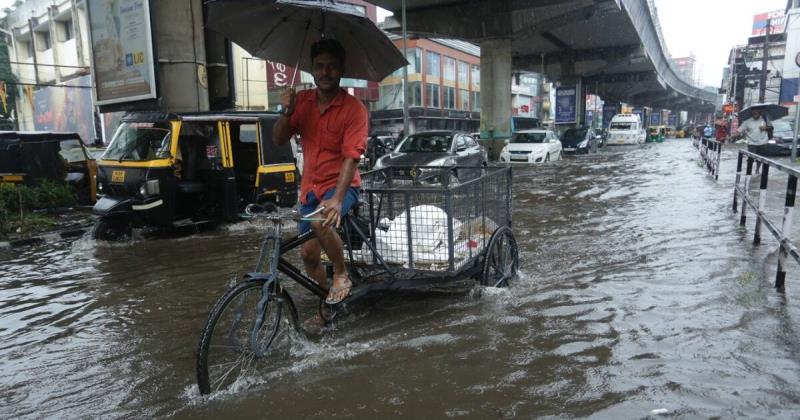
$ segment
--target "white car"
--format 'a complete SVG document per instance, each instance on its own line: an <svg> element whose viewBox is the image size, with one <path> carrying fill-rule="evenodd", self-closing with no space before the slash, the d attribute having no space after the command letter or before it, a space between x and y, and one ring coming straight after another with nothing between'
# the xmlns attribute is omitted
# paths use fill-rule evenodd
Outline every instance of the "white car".
<svg viewBox="0 0 800 420"><path fill-rule="evenodd" d="M513 134L511 138L501 152L499 160L504 163L542 163L551 161L560 160L562 155L562 145L557 136L553 131L544 129L534 129L530 130L519 131Z"/></svg>

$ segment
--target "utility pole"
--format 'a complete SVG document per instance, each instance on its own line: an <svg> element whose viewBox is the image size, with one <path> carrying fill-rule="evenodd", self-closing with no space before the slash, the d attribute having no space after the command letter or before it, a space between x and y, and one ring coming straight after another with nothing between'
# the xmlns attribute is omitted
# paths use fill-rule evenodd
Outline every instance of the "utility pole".
<svg viewBox="0 0 800 420"><path fill-rule="evenodd" d="M769 38L771 30L771 19L767 19L767 23L765 37L763 47L762 67L760 83L759 88L759 103L764 103L765 101L766 88L767 76L767 70L769 51Z"/></svg>
<svg viewBox="0 0 800 420"><path fill-rule="evenodd" d="M409 128L409 106L408 102L409 96L408 65L403 67L403 81L402 85L403 91L403 136L407 136L410 135ZM402 0L401 9L402 7L402 27L403 49L404 58L408 59L407 48L407 38L406 5L406 1ZM403 139L401 137L398 141Z"/></svg>

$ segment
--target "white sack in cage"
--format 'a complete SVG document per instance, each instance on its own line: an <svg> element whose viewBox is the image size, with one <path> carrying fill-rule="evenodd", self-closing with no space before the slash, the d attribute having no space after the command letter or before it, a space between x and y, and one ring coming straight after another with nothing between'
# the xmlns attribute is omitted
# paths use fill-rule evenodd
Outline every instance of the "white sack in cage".
<svg viewBox="0 0 800 420"><path fill-rule="evenodd" d="M408 263L408 248L412 247L414 263L448 263L448 234L447 213L438 207L429 205L422 205L410 209L411 240L409 245L408 230L408 215L404 212L393 220L383 218L378 225L388 225L390 229L386 230L379 228L375 230L376 249L384 259L394 263ZM459 237L462 223L453 218L453 238Z"/></svg>

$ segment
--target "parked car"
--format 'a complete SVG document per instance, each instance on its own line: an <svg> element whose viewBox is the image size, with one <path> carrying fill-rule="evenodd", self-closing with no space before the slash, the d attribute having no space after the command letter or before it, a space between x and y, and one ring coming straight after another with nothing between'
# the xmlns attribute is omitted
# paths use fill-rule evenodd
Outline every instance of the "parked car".
<svg viewBox="0 0 800 420"><path fill-rule="evenodd" d="M519 131L513 134L507 145L502 150L500 156L500 162L513 163L542 163L561 159L562 151L562 145L553 131L545 129L534 129L530 130Z"/></svg>
<svg viewBox="0 0 800 420"><path fill-rule="evenodd" d="M772 137L767 144L764 153L767 156L791 156L792 139L794 134L790 121L780 119L771 122L773 128L772 133Z"/></svg>
<svg viewBox="0 0 800 420"><path fill-rule="evenodd" d="M582 128L570 128L563 133L560 139L564 153L586 153L597 153L601 139L592 128L584 127Z"/></svg>
<svg viewBox="0 0 800 420"><path fill-rule="evenodd" d="M462 132L444 130L421 132L409 135L398 144L393 151L377 160L373 168L378 169L389 167L412 167L416 168L425 166L434 167L470 167L474 168L486 165L488 161L487 152L472 136ZM465 174L460 173L455 168L453 175L463 180Z"/></svg>

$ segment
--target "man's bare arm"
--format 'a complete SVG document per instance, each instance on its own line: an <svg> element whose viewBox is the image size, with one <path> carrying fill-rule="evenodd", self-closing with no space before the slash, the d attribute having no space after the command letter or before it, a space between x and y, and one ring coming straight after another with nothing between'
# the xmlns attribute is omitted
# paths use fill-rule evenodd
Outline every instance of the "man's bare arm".
<svg viewBox="0 0 800 420"><path fill-rule="evenodd" d="M351 184L357 170L358 160L350 158L344 158L341 167L335 190L335 194L329 200L325 200L320 203L321 206L325 206L324 214L326 219L323 225L331 225L339 227L341 218L341 207L345 196Z"/></svg>

